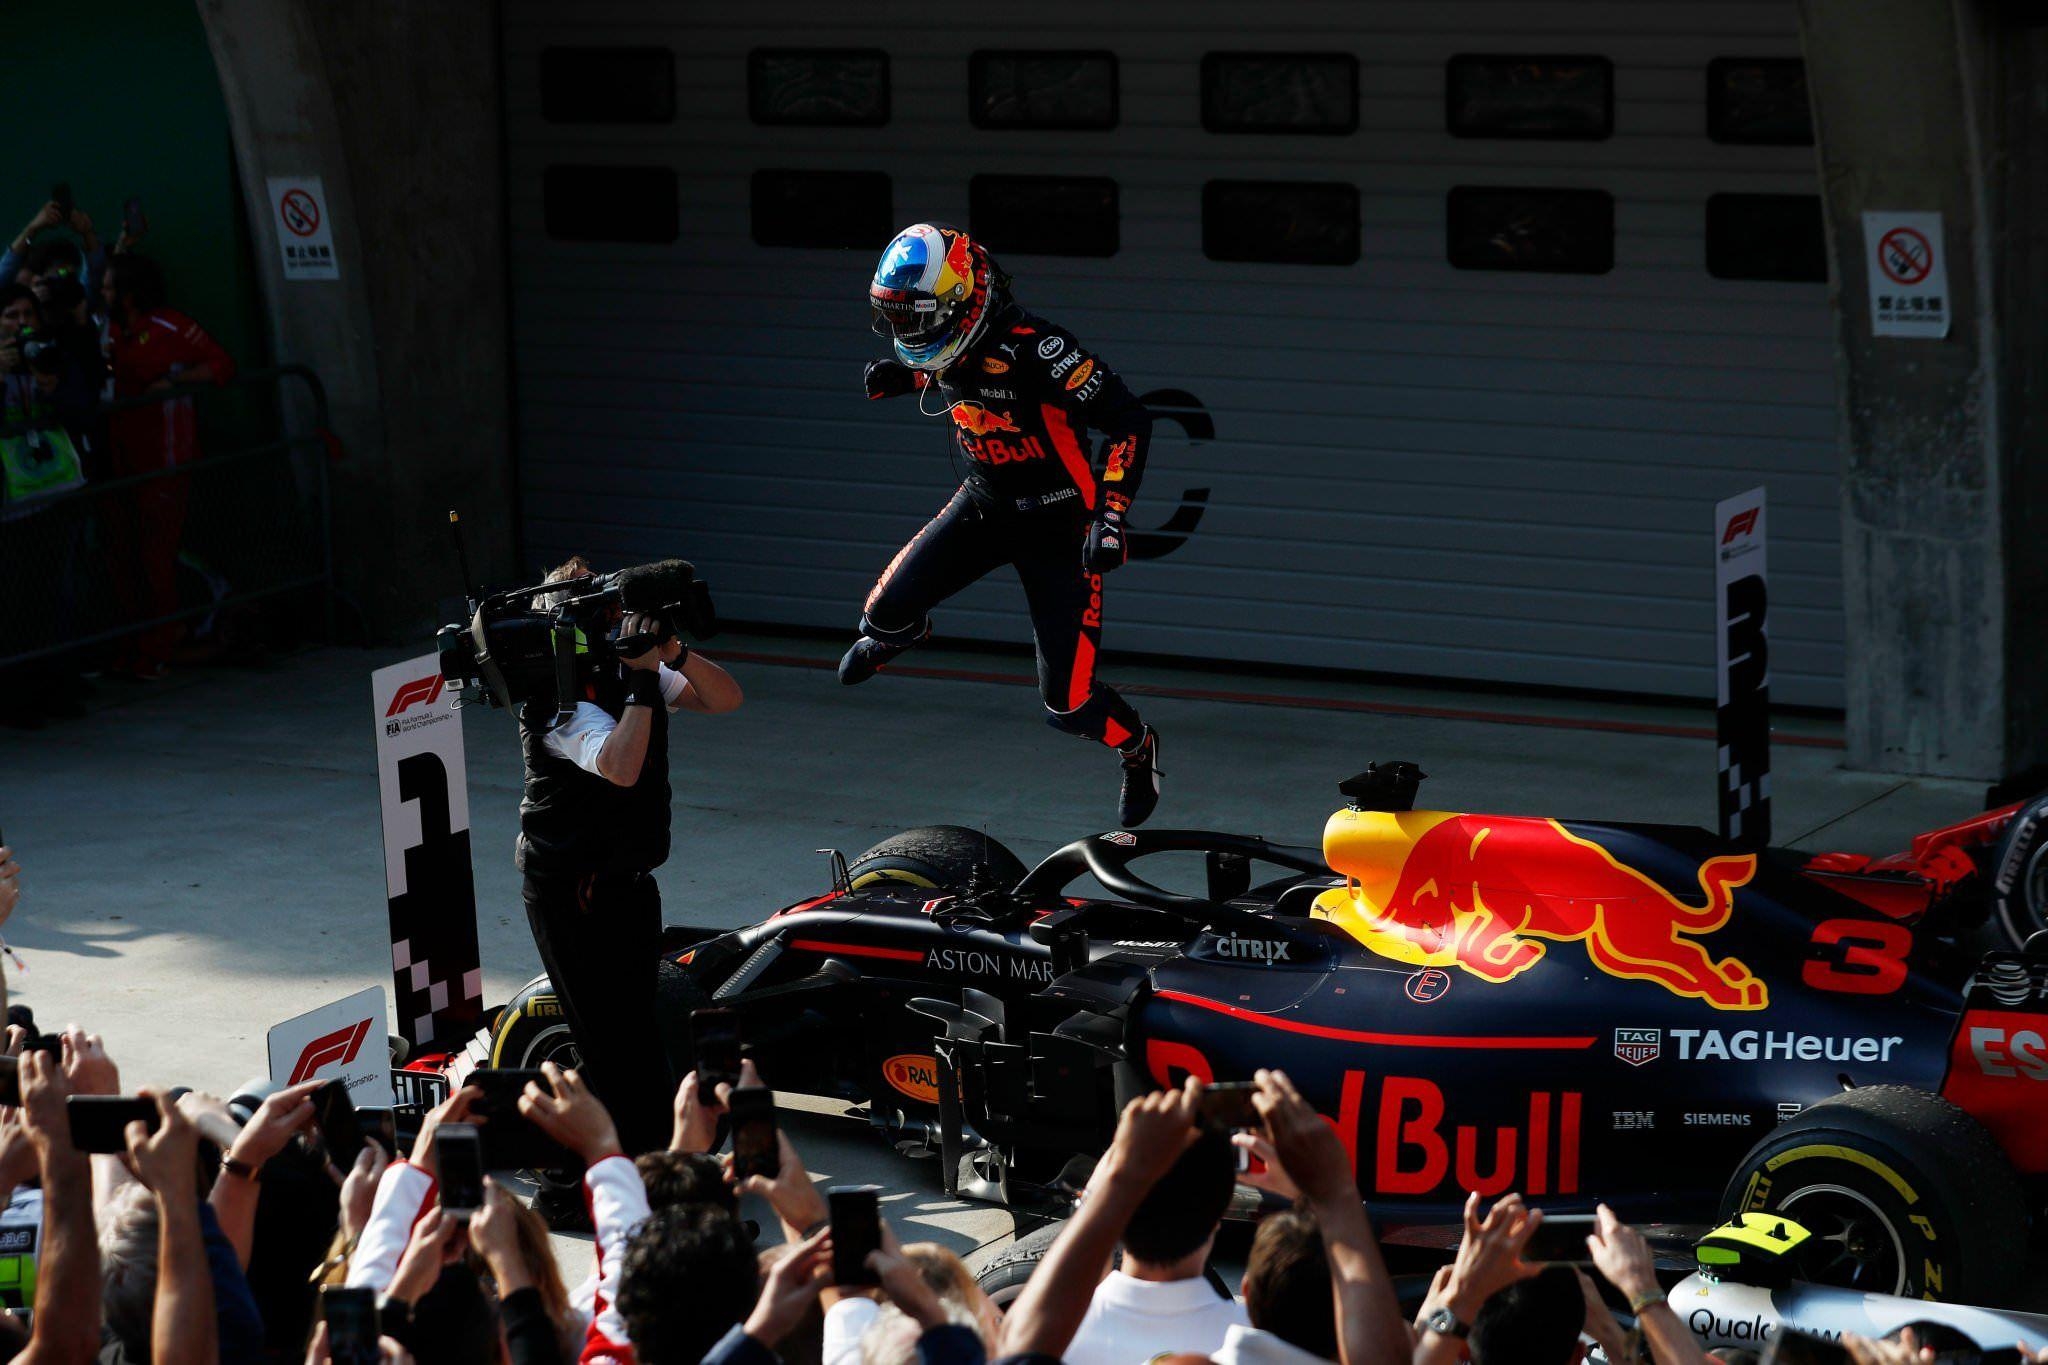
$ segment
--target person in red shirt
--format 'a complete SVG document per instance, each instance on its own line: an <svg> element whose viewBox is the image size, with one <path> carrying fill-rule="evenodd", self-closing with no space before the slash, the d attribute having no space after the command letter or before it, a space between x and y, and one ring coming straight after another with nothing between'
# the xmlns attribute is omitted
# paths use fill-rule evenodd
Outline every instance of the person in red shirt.
<svg viewBox="0 0 2048 1365"><path fill-rule="evenodd" d="M182 467L199 458L198 432L191 398L178 392L201 384L224 385L236 371L232 357L192 319L168 307L162 269L151 259L130 253L112 258L100 285L109 320L109 358L115 400L164 394L163 401L115 411L109 420L109 475L119 479ZM175 567L187 509L189 478L182 476L149 479L120 492L108 505L109 551L116 588L133 621L158 621L176 612ZM144 679L160 677L184 627L169 621L141 630L118 666Z"/></svg>

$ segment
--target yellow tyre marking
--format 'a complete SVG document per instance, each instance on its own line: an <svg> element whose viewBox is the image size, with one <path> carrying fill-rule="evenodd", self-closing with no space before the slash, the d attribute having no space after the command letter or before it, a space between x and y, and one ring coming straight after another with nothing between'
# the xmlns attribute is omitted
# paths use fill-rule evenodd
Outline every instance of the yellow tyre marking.
<svg viewBox="0 0 2048 1365"><path fill-rule="evenodd" d="M894 883L927 889L936 889L937 883L916 874L893 869L881 869L864 873L849 883L855 889L876 885Z"/></svg>
<svg viewBox="0 0 2048 1365"><path fill-rule="evenodd" d="M1918 1204L1919 1197L1911 1185L1889 1166L1865 1152L1852 1148L1829 1144L1815 1144L1791 1149L1772 1158L1765 1163L1765 1170L1773 1171L1792 1162L1812 1157L1831 1158L1848 1162L1866 1169L1879 1176L1910 1204Z"/></svg>
<svg viewBox="0 0 2048 1365"><path fill-rule="evenodd" d="M535 1012L534 1007L543 999L559 1004L552 993L537 993L521 1004L517 1012L502 1020L499 1027L495 1032L490 1058L491 1069L500 1069L506 1044L515 1025L530 1014Z"/></svg>

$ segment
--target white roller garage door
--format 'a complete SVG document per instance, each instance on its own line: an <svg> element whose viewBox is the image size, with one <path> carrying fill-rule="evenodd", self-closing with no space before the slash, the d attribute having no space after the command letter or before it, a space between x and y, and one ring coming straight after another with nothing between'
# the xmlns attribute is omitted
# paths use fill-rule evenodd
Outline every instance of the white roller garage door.
<svg viewBox="0 0 2048 1365"><path fill-rule="evenodd" d="M1066 324L1143 391L1185 390L1214 417L1215 439L1196 444L1163 425L1136 519L1157 526L1187 490L1209 490L1199 524L1183 545L1110 580L1107 646L1182 655L1698 696L1712 694L1710 515L1715 500L1761 482L1771 491L1774 695L1786 701L1838 706L1842 667L1834 397L1826 284L1714 277L1707 268L1707 202L1711 195L1814 195L1812 148L1716 143L1706 133L1709 61L1798 55L1793 3L1539 3L1514 0L1301 0L967 6L950 26L929 6L816 3L728 7L507 0L504 21L521 467L527 547L536 563L579 549L614 563L676 552L701 562L728 617L850 629L875 574L951 489L945 423L860 397L860 367L879 347L867 331L864 290L875 252L757 245L751 207L763 169L885 174L892 219L969 222L969 180L986 172L1107 178L1116 184L1118 249L1107 257L1008 254L1020 298ZM1596 55L1612 63L1613 135L1589 141L1454 137L1446 128L1446 62L1459 53ZM1595 190L1612 197L1612 268L1601 274L1457 269L1445 248L1453 193L1476 187ZM1347 265L1247 263L1204 255L1204 185L1213 181L1318 181L1357 189L1359 258ZM1250 50L1355 56L1357 129L1340 135L1209 132L1202 111L1204 54ZM976 128L969 116L970 53L1005 49L1102 49L1116 54L1117 122L1105 132ZM749 119L749 52L801 44L886 53L888 121L875 127L764 126ZM542 105L543 51L654 47L674 54L674 117L659 123L570 122ZM598 242L605 204L577 205L579 167L651 167L675 178L674 241ZM1020 593L1006 576L966 593L938 617L942 633L1025 639Z"/></svg>

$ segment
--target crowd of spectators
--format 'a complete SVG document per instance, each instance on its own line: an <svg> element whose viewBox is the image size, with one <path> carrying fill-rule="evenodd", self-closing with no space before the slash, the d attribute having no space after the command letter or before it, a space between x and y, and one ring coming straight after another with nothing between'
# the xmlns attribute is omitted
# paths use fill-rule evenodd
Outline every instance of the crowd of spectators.
<svg viewBox="0 0 2048 1365"><path fill-rule="evenodd" d="M133 626L104 665L110 672L145 680L161 677L185 628L165 619L177 613L176 566L186 520L189 476L176 472L199 457L198 429L189 390L233 378L234 361L195 321L170 307L164 272L157 262L134 249L144 223L133 214L110 252L84 209L54 200L42 206L0 254L0 520L48 580L34 586L62 612L81 562L93 550L103 562L121 622ZM94 505L93 519L50 522L51 535L28 537L31 521L66 494L108 480L120 483Z"/></svg>
<svg viewBox="0 0 2048 1365"><path fill-rule="evenodd" d="M320 1079L225 1100L194 1090L137 1088L148 1112L111 1145L74 1140L72 1097L124 1095L122 1075L100 1037L74 1026L46 1036L0 993L8 1018L0 1064L15 1104L0 1104L0 1287L27 1301L0 1316L0 1357L38 1365L358 1364L487 1365L1073 1365L1452 1365L1577 1365L1591 1344L1605 1361L1685 1365L1756 1360L1743 1352L1705 1353L1669 1303L1648 1241L1602 1205L1585 1249L1606 1290L1580 1268L1524 1257L1544 1215L1510 1193L1485 1209L1470 1195L1460 1244L1410 1318L1404 1315L1343 1142L1278 1069L1255 1074L1256 1126L1228 1134L1203 1123L1201 1085L1155 1091L1129 1103L1067 1222L1006 1312L992 1302L957 1256L935 1243L904 1243L885 1219L859 1285L836 1283L831 1206L779 1126L772 1174L739 1174L720 1148L736 1090L763 1085L750 1059L733 1085L702 1088L694 1071L677 1088L667 1148L628 1156L610 1114L576 1073L547 1064L509 1111L484 1108L485 1090L468 1084L426 1113L400 1152L359 1131L342 1140L318 1122ZM443 1203L441 1133L492 1124L529 1124L581 1165L596 1253L595 1272L573 1290L564 1282L545 1220L487 1176L475 1208ZM1210 1255L1239 1180L1290 1205L1260 1220L1237 1293L1215 1276ZM351 1356L332 1343L323 1298L338 1290L375 1307L373 1355ZM1854 1365L1897 1365L1938 1358L1907 1329L1894 1340L1841 1342ZM21 865L0 845L0 927L20 900ZM741 1197L762 1198L782 1235L763 1247ZM1626 1306L1629 1329L1609 1306L1609 1293Z"/></svg>
<svg viewBox="0 0 2048 1365"><path fill-rule="evenodd" d="M198 1092L139 1087L151 1119L127 1124L124 1151L88 1155L74 1139L74 1096L123 1095L123 1076L100 1037L74 1027L43 1037L17 1005L6 1032L4 1068L18 1079L17 1105L0 1109L0 1245L21 1252L7 1229L32 1226L32 1313L0 1314L0 1359L52 1363L415 1362L432 1365L916 1365L1095 1365L1308 1365L1319 1361L1573 1365L1593 1342L1606 1360L1700 1365L1709 1359L1666 1301L1647 1241L1602 1207L1587 1257L1636 1323L1625 1331L1592 1277L1572 1266L1531 1264L1522 1255L1543 1216L1514 1195L1466 1205L1463 1240L1412 1319L1404 1316L1342 1142L1279 1070L1256 1075L1257 1128L1226 1136L1202 1125L1197 1084L1132 1101L1062 1231L1005 1312L990 1301L957 1256L935 1244L904 1243L884 1219L861 1285L835 1283L830 1205L786 1132L777 1133L779 1170L736 1179L732 1157L715 1155L734 1087L703 1091L692 1072L676 1093L668 1148L629 1157L607 1110L575 1073L549 1065L509 1111L485 1110L485 1091L468 1085L425 1114L402 1155L370 1138L350 1157L319 1127L316 1080L229 1102ZM491 1123L528 1123L581 1162L597 1252L594 1273L579 1287L565 1284L545 1222L493 1179L474 1209L443 1205L442 1134ZM1238 1294L1206 1267L1233 1184L1242 1177L1292 1203L1259 1223ZM322 1302L348 1293L376 1310L358 1355L333 1340ZM1860 1365L1932 1360L1907 1333L1899 1341L1844 1343ZM775 1241L741 1218L741 1196L760 1196L781 1228ZM0 848L0 920L11 910L20 870ZM762 1083L748 1061L738 1086ZM1445 1330L1439 1308L1470 1330Z"/></svg>

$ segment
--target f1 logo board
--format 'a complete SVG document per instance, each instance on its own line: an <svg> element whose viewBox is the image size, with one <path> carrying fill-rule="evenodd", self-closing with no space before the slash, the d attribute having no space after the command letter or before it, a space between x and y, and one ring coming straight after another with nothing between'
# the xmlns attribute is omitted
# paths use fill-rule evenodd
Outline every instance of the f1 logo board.
<svg viewBox="0 0 2048 1365"><path fill-rule="evenodd" d="M483 1003L469 826L464 746L455 690L445 686L436 654L376 670L372 683L396 1018L400 1030L413 1044L458 1037L475 1028Z"/></svg>

